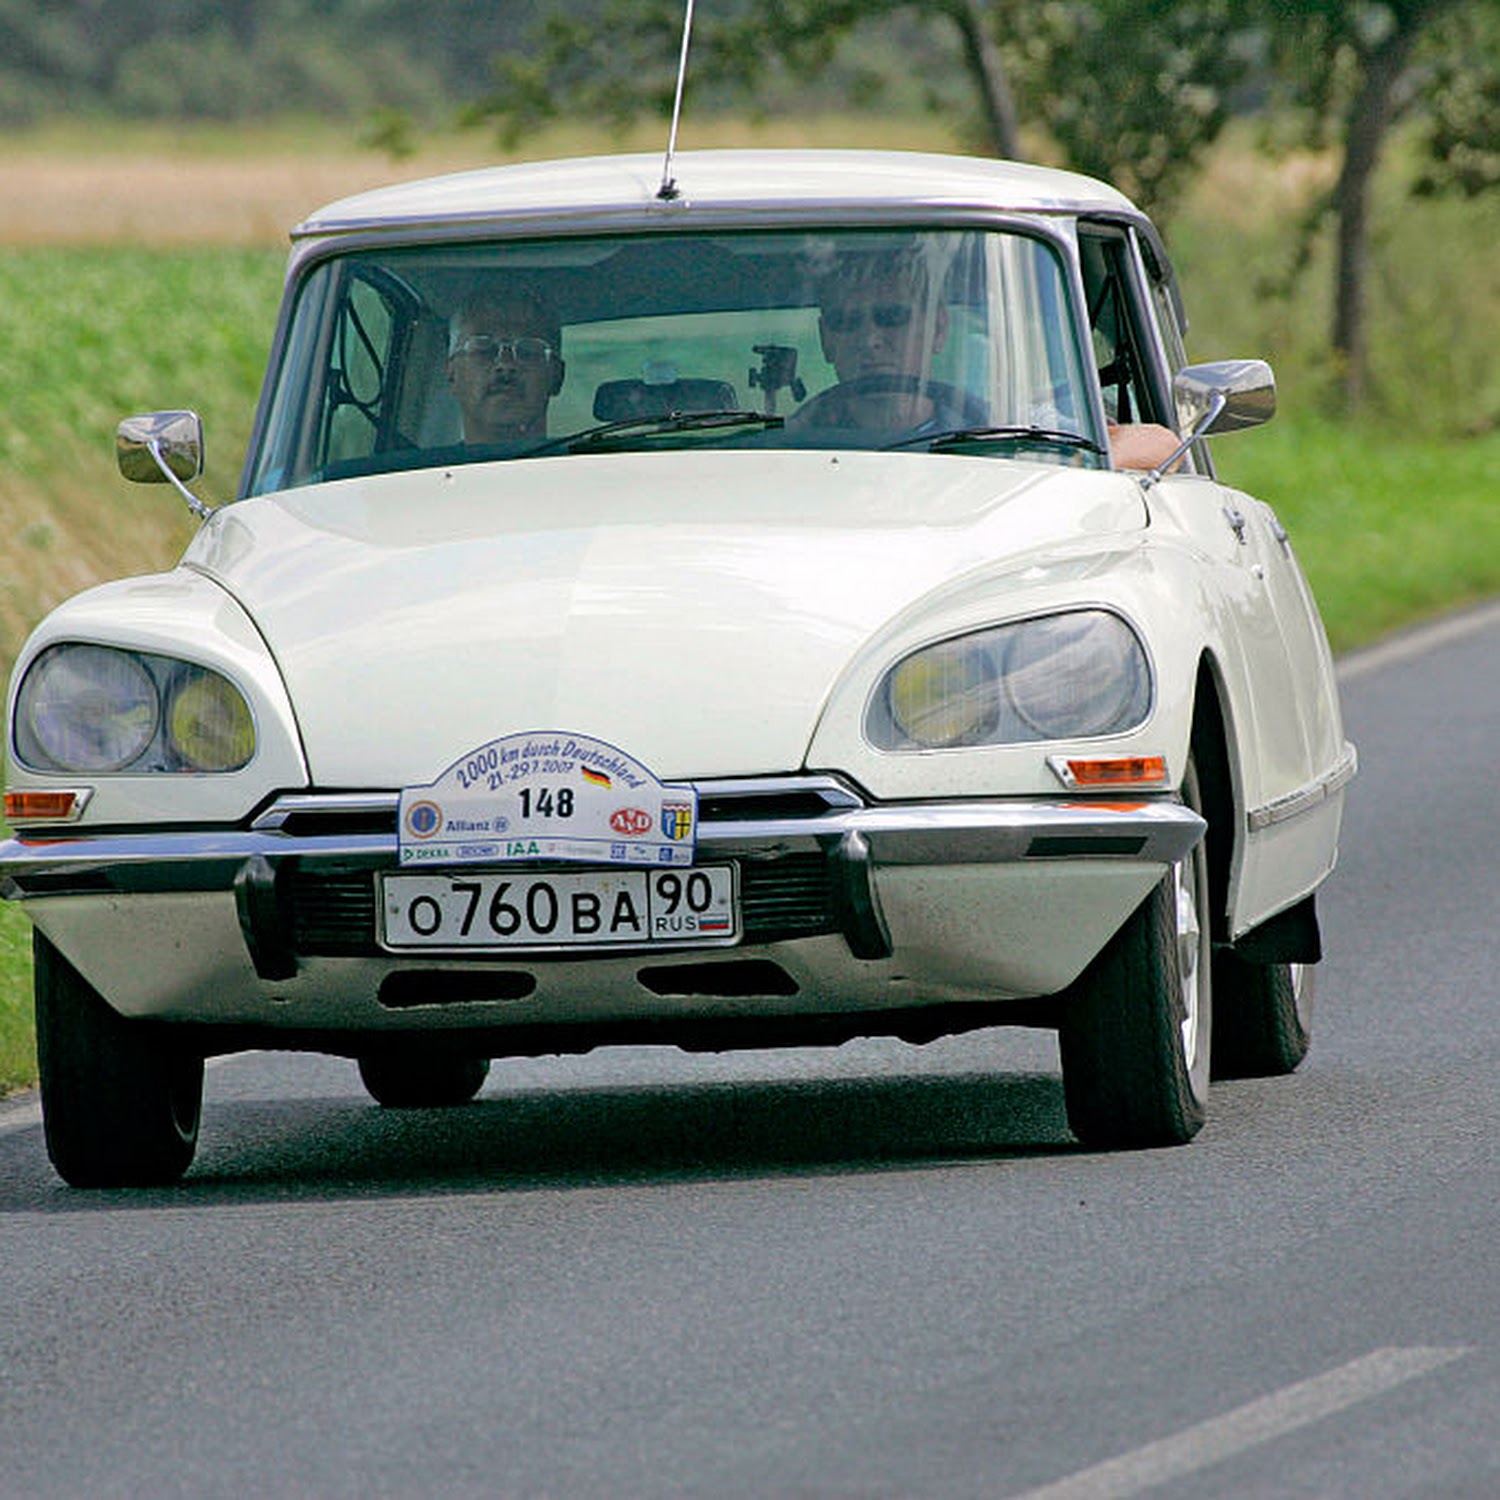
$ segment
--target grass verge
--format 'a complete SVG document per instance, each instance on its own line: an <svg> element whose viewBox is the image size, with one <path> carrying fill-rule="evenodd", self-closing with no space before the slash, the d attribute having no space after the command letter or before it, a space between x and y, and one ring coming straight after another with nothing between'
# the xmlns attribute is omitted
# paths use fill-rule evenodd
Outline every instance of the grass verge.
<svg viewBox="0 0 1500 1500"><path fill-rule="evenodd" d="M3 901L0 905L0 1095L31 1083L35 1077L35 1049L31 1010L31 926L17 904Z"/></svg>
<svg viewBox="0 0 1500 1500"><path fill-rule="evenodd" d="M1495 505L1500 471L1500 432L1474 439L1396 441L1385 429L1337 424L1314 414L1301 414L1215 444L1215 460L1222 479L1273 505L1287 530L1317 598L1334 650L1347 651L1402 627L1500 593L1500 516Z"/></svg>

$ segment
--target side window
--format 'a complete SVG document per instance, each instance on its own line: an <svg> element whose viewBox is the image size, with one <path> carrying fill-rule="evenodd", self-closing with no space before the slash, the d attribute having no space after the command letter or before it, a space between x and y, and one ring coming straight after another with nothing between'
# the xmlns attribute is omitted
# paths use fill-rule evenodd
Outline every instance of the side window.
<svg viewBox="0 0 1500 1500"><path fill-rule="evenodd" d="M1149 284L1151 299L1165 347L1170 368L1173 373L1181 369L1187 362L1186 350L1176 302L1167 281L1153 272Z"/></svg>
<svg viewBox="0 0 1500 1500"><path fill-rule="evenodd" d="M1152 310L1157 316L1157 326L1161 331L1161 341L1167 352L1167 368L1174 375L1188 363L1188 349L1182 338L1182 319L1178 303L1166 278L1171 274L1160 269L1151 257L1146 265ZM1209 454L1208 444L1200 442L1192 446L1184 463L1197 474L1214 474L1214 461ZM1174 413L1168 420L1174 430L1180 427Z"/></svg>
<svg viewBox="0 0 1500 1500"><path fill-rule="evenodd" d="M1171 421L1170 415L1162 412L1150 378L1149 344L1145 336L1146 322L1138 302L1129 243L1122 230L1086 227L1080 229L1080 248L1094 358L1107 415L1119 423Z"/></svg>
<svg viewBox="0 0 1500 1500"><path fill-rule="evenodd" d="M333 329L324 400L322 427L318 444L323 465L366 457L395 443L395 392L402 359L404 334L409 324L384 290L362 275L351 277Z"/></svg>

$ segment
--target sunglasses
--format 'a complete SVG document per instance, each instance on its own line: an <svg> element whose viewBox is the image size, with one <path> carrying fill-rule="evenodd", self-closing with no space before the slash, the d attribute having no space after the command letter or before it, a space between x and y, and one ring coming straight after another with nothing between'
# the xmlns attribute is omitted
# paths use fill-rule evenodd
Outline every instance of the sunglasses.
<svg viewBox="0 0 1500 1500"><path fill-rule="evenodd" d="M881 303L868 306L836 306L824 308L821 319L828 330L837 334L854 332L863 327L867 319L878 330L896 330L904 328L911 322L914 309L910 303Z"/></svg>
<svg viewBox="0 0 1500 1500"><path fill-rule="evenodd" d="M542 338L531 336L501 339L489 335L478 334L466 336L455 345L452 354L494 365L504 359L524 367L538 367L546 364L554 358L556 352L552 345Z"/></svg>

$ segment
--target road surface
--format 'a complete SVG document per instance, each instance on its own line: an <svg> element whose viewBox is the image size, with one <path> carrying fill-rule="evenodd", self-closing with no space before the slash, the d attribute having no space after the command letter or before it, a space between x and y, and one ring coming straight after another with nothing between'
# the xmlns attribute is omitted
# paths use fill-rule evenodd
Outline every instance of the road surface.
<svg viewBox="0 0 1500 1500"><path fill-rule="evenodd" d="M1419 1496L1487 1500L1500 1493L1500 981L1500 804L1491 770L1500 720L1500 609L1345 665L1345 711L1363 766L1349 799L1344 860L1323 901L1326 946L1312 1055L1294 1078L1215 1085L1210 1124L1189 1148L1117 1156L1083 1152L1067 1134L1052 1037L998 1030L915 1049L895 1042L717 1059L643 1050L498 1065L477 1104L449 1114L381 1112L364 1098L351 1063L255 1054L212 1067L199 1162L176 1192L72 1193L49 1173L33 1100L0 1105L0 1495L30 1496L1009 1497L1073 1500Z"/></svg>

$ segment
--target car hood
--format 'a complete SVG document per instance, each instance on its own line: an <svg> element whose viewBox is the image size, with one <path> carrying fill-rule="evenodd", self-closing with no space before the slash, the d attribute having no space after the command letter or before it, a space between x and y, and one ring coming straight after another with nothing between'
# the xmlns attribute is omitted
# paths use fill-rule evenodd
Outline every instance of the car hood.
<svg viewBox="0 0 1500 1500"><path fill-rule="evenodd" d="M1141 528L1144 516L1138 485L1121 475L999 460L913 454L700 452L536 459L345 480L237 503L216 512L183 559L234 594L260 628L294 702L312 781L326 788L426 784L469 750L508 733L550 729L590 735L624 749L665 779L762 773L800 768L819 715L842 671L871 637L946 585L1013 564L1017 558Z"/></svg>

